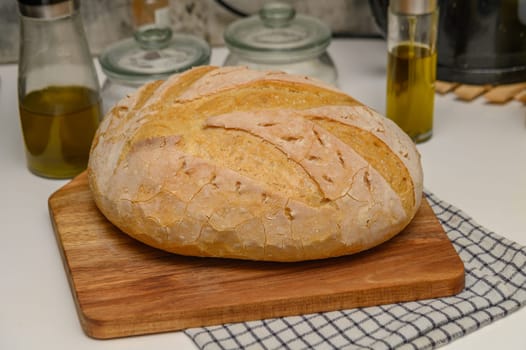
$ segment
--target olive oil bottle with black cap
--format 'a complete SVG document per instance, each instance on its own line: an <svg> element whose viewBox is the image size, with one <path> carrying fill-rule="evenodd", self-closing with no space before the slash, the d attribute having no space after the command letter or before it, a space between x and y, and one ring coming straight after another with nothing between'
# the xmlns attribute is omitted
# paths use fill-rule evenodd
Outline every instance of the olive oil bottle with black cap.
<svg viewBox="0 0 526 350"><path fill-rule="evenodd" d="M86 168L92 140L101 118L99 84L79 13L79 2L75 0L18 0L21 32L18 78L19 111L28 167L30 171L37 175L50 178L71 178Z"/></svg>
<svg viewBox="0 0 526 350"><path fill-rule="evenodd" d="M434 88L436 77L436 64L437 60L436 47L438 15L437 0L391 0L388 13L388 47L386 116L398 124L416 143L423 142L431 138L433 131L434 97Z"/></svg>

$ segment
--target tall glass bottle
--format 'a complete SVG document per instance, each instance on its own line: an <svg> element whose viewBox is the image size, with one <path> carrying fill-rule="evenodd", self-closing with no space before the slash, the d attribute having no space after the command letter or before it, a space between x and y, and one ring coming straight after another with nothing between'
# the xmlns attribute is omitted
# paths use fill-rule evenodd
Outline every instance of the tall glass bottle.
<svg viewBox="0 0 526 350"><path fill-rule="evenodd" d="M18 93L20 118L25 146L28 169L39 176L53 178L71 178L86 168L92 139L101 118L99 84L79 13L79 2L75 0L18 0L21 26L21 33L18 78Z"/></svg>
<svg viewBox="0 0 526 350"><path fill-rule="evenodd" d="M436 78L436 44L438 15L437 0L391 0L388 13L388 55L387 78L387 117L393 120L417 143L425 141L432 137L433 128L434 96L434 86Z"/></svg>

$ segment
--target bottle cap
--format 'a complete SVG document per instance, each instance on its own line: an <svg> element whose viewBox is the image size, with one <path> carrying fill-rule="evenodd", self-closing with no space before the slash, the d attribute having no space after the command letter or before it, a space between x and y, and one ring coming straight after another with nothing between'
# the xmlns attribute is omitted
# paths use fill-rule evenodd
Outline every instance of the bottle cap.
<svg viewBox="0 0 526 350"><path fill-rule="evenodd" d="M18 0L19 9L21 16L44 19L49 19L58 18L70 15L77 10L78 10L80 5L79 0Z"/></svg>
<svg viewBox="0 0 526 350"><path fill-rule="evenodd" d="M395 13L410 15L420 15L430 13L434 11L437 7L437 0L391 0L389 5L392 12Z"/></svg>

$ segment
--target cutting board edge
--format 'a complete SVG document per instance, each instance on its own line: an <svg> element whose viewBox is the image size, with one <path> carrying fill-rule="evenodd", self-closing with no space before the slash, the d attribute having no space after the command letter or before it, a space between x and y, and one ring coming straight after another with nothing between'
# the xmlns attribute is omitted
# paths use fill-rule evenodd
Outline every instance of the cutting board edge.
<svg viewBox="0 0 526 350"><path fill-rule="evenodd" d="M205 308L194 312L187 309L180 311L166 312L162 317L158 314L143 314L141 319L133 321L137 318L126 316L122 318L104 319L90 313L89 308L82 307L82 302L73 291L75 284L73 276L68 275L68 279L71 284L73 295L75 299L79 320L86 335L96 339L107 339L184 330L189 328L211 326L228 323L251 321L280 317L303 315L313 313L335 311L360 307L383 305L452 296L457 294L463 290L465 285L465 272L464 265L460 258L455 253L456 265L445 274L441 273L441 279L437 278L427 281L412 282L405 285L398 285L397 295L405 295L396 299L386 294L391 293L391 287L383 287L330 294L311 295L291 298L278 301L267 301L259 303L236 305L227 307ZM246 315L247 309L251 309L250 317ZM66 271L70 266L65 266ZM451 250L455 249L450 245Z"/></svg>
<svg viewBox="0 0 526 350"><path fill-rule="evenodd" d="M111 339L137 335L143 335L179 331L191 328L213 326L229 323L245 322L282 317L303 315L321 312L327 312L343 310L359 307L377 306L451 296L457 294L464 289L464 270L457 272L455 278L444 280L443 291L439 294L436 290L436 281L434 281L433 290L429 289L426 282L422 282L422 286L407 286L406 296L395 300L391 297L382 300L364 296L356 295L356 291L327 296L311 296L307 298L301 298L270 302L238 305L226 309L221 307L198 310L198 312L185 315L180 315L176 312L163 314L163 319L153 317L150 322L144 318L136 321L132 318L105 320L90 317L82 308L77 308L79 319L85 334L95 339ZM377 288L376 294L381 295L384 288ZM254 312L247 316L247 308ZM414 292L416 290L421 292L410 295L410 291ZM328 300L319 300L324 297ZM368 293L372 293L369 288Z"/></svg>
<svg viewBox="0 0 526 350"><path fill-rule="evenodd" d="M58 228L58 224L54 215L55 211L53 203L60 194L60 191L71 184L68 183L53 193L48 199L48 209L53 229L55 239L57 243L61 257L63 267L68 281L70 292L73 298L74 303L80 323L82 329L86 335L91 336L91 322L85 318L85 311L82 309L80 301L77 294L77 289L69 263L66 250L62 241Z"/></svg>

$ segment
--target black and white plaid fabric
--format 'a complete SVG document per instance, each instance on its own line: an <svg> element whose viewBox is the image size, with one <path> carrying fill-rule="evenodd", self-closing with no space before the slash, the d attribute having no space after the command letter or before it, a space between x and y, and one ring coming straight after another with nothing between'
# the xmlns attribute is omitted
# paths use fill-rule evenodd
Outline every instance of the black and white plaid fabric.
<svg viewBox="0 0 526 350"><path fill-rule="evenodd" d="M526 247L521 246L483 228L460 210L440 200L430 193L426 193L427 198L464 263L466 288L459 294L451 297L338 311L231 324L202 328L189 329L185 331L200 349L208 350L223 349L390 349L432 349L437 348L478 329L517 310L526 304Z"/></svg>

